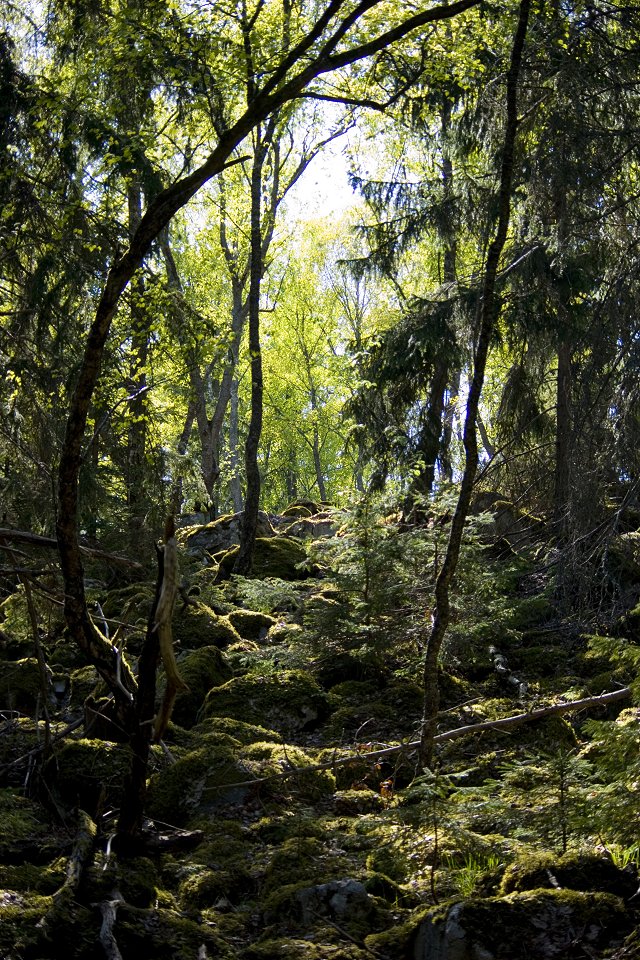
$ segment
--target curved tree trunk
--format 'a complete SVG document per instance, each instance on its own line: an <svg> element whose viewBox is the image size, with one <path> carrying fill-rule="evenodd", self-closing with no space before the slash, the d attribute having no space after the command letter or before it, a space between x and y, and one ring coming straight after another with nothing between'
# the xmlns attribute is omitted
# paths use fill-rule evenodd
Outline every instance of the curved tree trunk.
<svg viewBox="0 0 640 960"><path fill-rule="evenodd" d="M449 591L457 566L464 527L469 510L478 459L477 429L476 424L489 347L495 320L495 286L500 257L506 240L510 216L514 153L517 130L517 90L530 10L530 0L521 0L519 16L513 42L506 94L506 121L500 179L498 221L495 235L488 252L481 298L479 302L479 331L474 360L473 377L469 391L463 437L465 456L465 465L458 499L452 522L444 563L436 582L435 593L435 610L431 632L427 644L424 666L424 707L420 747L420 762L425 767L431 766L439 705L438 658L450 617Z"/></svg>

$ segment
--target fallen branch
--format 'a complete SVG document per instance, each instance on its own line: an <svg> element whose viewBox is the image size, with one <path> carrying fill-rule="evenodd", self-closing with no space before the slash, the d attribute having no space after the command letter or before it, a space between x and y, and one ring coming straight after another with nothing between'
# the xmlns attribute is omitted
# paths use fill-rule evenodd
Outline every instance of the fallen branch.
<svg viewBox="0 0 640 960"><path fill-rule="evenodd" d="M123 960L122 955L119 950L115 936L113 931L116 921L117 910L120 905L125 902L117 890L113 894L113 899L104 901L99 904L100 909L102 916L102 923L99 938L101 944L104 950L107 960Z"/></svg>
<svg viewBox="0 0 640 960"><path fill-rule="evenodd" d="M566 701L508 717L459 727L436 735L434 742L437 744L493 729L503 730L515 727L553 715L584 710L610 704L629 697L631 693L630 688L626 687L615 691L575 701ZM283 772L250 780L206 788L210 790L228 789L259 784L315 771L331 769L361 760L378 760L382 758L403 753L414 753L420 746L421 741L417 740L395 746L364 753L360 752L314 765L293 768Z"/></svg>
<svg viewBox="0 0 640 960"><path fill-rule="evenodd" d="M53 896L54 903L59 905L73 899L78 890L83 871L93 857L96 832L96 825L89 815L82 809L78 809L78 827L73 850L67 866L67 876L62 886Z"/></svg>
<svg viewBox="0 0 640 960"><path fill-rule="evenodd" d="M0 544L2 541L27 543L41 548L58 550L58 539L39 535L26 531L15 530L8 528L0 528ZM142 564L127 557L85 545L79 545L82 553L107 560L116 565L129 567L140 570L144 569Z"/></svg>

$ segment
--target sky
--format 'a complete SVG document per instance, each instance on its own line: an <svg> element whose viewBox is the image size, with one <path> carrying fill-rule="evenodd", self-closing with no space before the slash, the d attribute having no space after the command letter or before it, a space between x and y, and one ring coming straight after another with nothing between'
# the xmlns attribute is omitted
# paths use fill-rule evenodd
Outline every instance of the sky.
<svg viewBox="0 0 640 960"><path fill-rule="evenodd" d="M320 216L339 215L349 208L362 202L360 196L353 191L348 181L348 162L345 152L349 144L346 136L329 143L320 155L313 160L299 181L291 190L287 198L287 206L290 212L298 215L303 220Z"/></svg>

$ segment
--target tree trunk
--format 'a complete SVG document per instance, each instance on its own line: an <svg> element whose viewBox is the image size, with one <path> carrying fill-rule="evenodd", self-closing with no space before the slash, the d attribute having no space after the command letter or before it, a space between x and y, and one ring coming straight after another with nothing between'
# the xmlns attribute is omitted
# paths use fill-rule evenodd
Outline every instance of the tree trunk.
<svg viewBox="0 0 640 960"><path fill-rule="evenodd" d="M239 386L238 379L234 378L232 382L230 402L229 433L229 446L231 478L230 479L231 495L234 512L241 512L243 508L243 502L239 460L239 398L238 394Z"/></svg>
<svg viewBox="0 0 640 960"><path fill-rule="evenodd" d="M251 181L251 261L249 299L249 347L251 367L251 414L245 449L246 495L240 537L240 547L234 567L235 573L247 575L251 570L256 536L261 486L258 457L263 415L263 374L260 335L260 299L263 263L261 227L261 201L263 164L268 148L268 140L262 140L258 129Z"/></svg>
<svg viewBox="0 0 640 960"><path fill-rule="evenodd" d="M558 346L557 362L556 419L554 494L554 516L558 534L562 539L567 533L571 483L570 472L571 412L571 361L572 351L568 341L562 337Z"/></svg>
<svg viewBox="0 0 640 960"><path fill-rule="evenodd" d="M129 382L129 392L131 396L127 451L126 484L130 549L134 552L141 548L140 540L148 505L146 493L146 457L148 410L146 371L148 361L149 339L148 321L143 302L145 289L142 274L137 273L130 288L131 306L131 354ZM133 180L128 186L128 203L129 235L132 239L139 227L142 217L142 190L138 180Z"/></svg>
<svg viewBox="0 0 640 960"><path fill-rule="evenodd" d="M435 586L435 609L431 631L427 643L424 666L424 707L420 745L420 762L423 767L431 767L439 706L438 661L442 644L450 619L449 591L457 566L465 522L468 514L477 467L478 452L476 424L490 342L495 320L495 285L500 258L506 239L510 216L515 141L518 127L517 110L517 88L528 25L531 0L521 0L507 77L506 102L506 117L498 203L498 220L495 235L489 247L479 307L478 339L474 358L473 377L469 391L463 436L465 463L458 499L451 526L445 558Z"/></svg>

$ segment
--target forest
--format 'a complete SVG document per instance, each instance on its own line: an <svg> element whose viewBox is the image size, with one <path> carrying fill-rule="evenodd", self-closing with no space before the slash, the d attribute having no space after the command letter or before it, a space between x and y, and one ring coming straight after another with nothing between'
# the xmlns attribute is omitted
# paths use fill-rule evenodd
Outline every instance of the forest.
<svg viewBox="0 0 640 960"><path fill-rule="evenodd" d="M554 960L640 960L640 324L640 8L623 0L176 0L3 0L0 26L0 960Z"/></svg>

